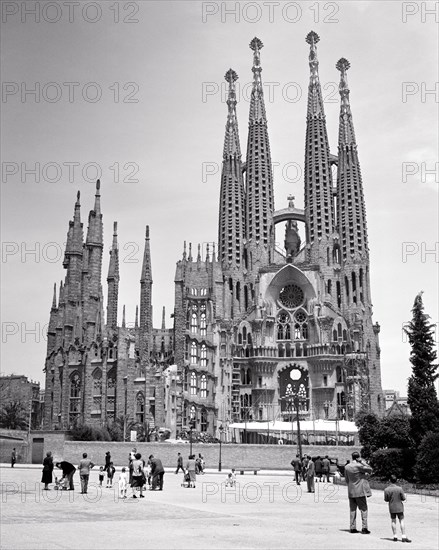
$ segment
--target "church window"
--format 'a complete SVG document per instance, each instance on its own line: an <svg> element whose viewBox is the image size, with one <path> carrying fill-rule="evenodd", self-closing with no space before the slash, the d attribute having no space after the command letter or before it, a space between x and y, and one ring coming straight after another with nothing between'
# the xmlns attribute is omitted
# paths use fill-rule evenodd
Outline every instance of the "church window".
<svg viewBox="0 0 439 550"><path fill-rule="evenodd" d="M79 419L80 412L81 398L81 378L78 372L74 372L70 377L70 393L69 416L69 422L71 426L75 425Z"/></svg>
<svg viewBox="0 0 439 550"><path fill-rule="evenodd" d="M201 367L207 368L207 348L205 344L204 343L201 347Z"/></svg>
<svg viewBox="0 0 439 550"><path fill-rule="evenodd" d="M142 392L138 392L136 398L136 421L141 424L145 423L144 422L145 406L145 398Z"/></svg>
<svg viewBox="0 0 439 550"><path fill-rule="evenodd" d="M206 432L207 430L208 424L208 420L207 411L204 409L201 410L201 414L200 431L202 432Z"/></svg>
<svg viewBox="0 0 439 550"><path fill-rule="evenodd" d="M277 340L291 340L290 316L287 312L279 312L277 319Z"/></svg>
<svg viewBox="0 0 439 550"><path fill-rule="evenodd" d="M115 417L116 395L116 369L112 368L107 375L107 421L114 421Z"/></svg>
<svg viewBox="0 0 439 550"><path fill-rule="evenodd" d="M296 312L294 318L295 322L294 329L294 340L304 340L308 339L308 332L307 315L302 309Z"/></svg>
<svg viewBox="0 0 439 550"><path fill-rule="evenodd" d="M345 283L346 301L348 305L349 303L350 298L349 293L349 282L347 277L345 275Z"/></svg>
<svg viewBox="0 0 439 550"><path fill-rule="evenodd" d="M190 363L192 364L196 364L197 362L197 344L194 342L191 343L190 354Z"/></svg>
<svg viewBox="0 0 439 550"><path fill-rule="evenodd" d="M203 398L207 398L207 379L206 375L203 374L201 377L200 382L200 397Z"/></svg>
<svg viewBox="0 0 439 550"><path fill-rule="evenodd" d="M202 303L200 310L201 310L200 321L200 333L202 337L206 336L207 332L207 324L206 309L206 305Z"/></svg>
<svg viewBox="0 0 439 550"><path fill-rule="evenodd" d="M279 297L280 302L288 309L293 309L300 306L303 302L304 298L304 294L302 289L298 286L294 284L290 284L285 286L280 292Z"/></svg>
<svg viewBox="0 0 439 550"><path fill-rule="evenodd" d="M197 393L197 377L195 372L193 372L191 373L190 386L190 394L192 395L196 395Z"/></svg>
<svg viewBox="0 0 439 550"><path fill-rule="evenodd" d="M95 369L92 375L93 387L93 412L97 413L101 413L102 393L102 371L99 369Z"/></svg>
<svg viewBox="0 0 439 550"><path fill-rule="evenodd" d="M327 293L330 294L331 294L332 290L332 281L329 279L327 283Z"/></svg>
<svg viewBox="0 0 439 550"><path fill-rule="evenodd" d="M337 300L337 304L340 309L341 306L341 285L339 281L337 281L336 284Z"/></svg>

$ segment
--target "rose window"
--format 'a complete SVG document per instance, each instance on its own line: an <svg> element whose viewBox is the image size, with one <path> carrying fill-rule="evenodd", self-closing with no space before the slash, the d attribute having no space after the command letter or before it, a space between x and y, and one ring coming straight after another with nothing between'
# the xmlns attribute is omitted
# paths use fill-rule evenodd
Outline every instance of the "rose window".
<svg viewBox="0 0 439 550"><path fill-rule="evenodd" d="M291 284L284 287L281 291L279 295L279 300L286 308L293 309L300 306L304 300L304 294L302 289L298 286L294 284Z"/></svg>

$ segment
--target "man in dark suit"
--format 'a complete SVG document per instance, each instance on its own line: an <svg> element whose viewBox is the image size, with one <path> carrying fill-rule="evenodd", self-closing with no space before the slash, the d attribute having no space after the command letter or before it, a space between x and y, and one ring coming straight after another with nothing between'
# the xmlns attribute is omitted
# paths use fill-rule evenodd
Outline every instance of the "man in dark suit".
<svg viewBox="0 0 439 550"><path fill-rule="evenodd" d="M152 484L150 490L154 490L158 487L161 492L163 489L163 477L165 472L161 461L159 458L155 458L153 455L149 455L149 461L151 466Z"/></svg>
<svg viewBox="0 0 439 550"><path fill-rule="evenodd" d="M352 462L346 465L345 470L345 479L347 483L350 511L350 533L358 533L356 526L356 520L357 508L361 510L362 524L362 534L370 534L368 527L368 512L366 488L364 482L368 473L372 472L372 468L362 461L358 452L352 453Z"/></svg>
<svg viewBox="0 0 439 550"><path fill-rule="evenodd" d="M294 470L295 474L296 484L300 486L300 476L302 468L302 464L298 453L295 458L291 461L291 464Z"/></svg>

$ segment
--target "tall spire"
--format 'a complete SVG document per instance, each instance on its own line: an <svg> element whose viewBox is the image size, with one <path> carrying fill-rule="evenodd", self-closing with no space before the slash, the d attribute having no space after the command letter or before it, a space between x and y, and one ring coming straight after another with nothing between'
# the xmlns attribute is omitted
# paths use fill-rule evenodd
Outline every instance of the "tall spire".
<svg viewBox="0 0 439 550"><path fill-rule="evenodd" d="M117 222L114 222L113 229L113 238L112 247L110 251L110 258L108 274L107 278L108 288L107 311L107 323L108 327L115 329L117 326L118 302L119 276L119 260L117 236Z"/></svg>
<svg viewBox="0 0 439 550"><path fill-rule="evenodd" d="M68 292L66 299L71 302L79 302L81 298L82 261L83 259L83 226L80 215L80 193L78 190L74 210L73 220L69 222L69 227L67 236L67 240L63 265L67 270L66 279L66 285Z"/></svg>
<svg viewBox="0 0 439 550"><path fill-rule="evenodd" d="M224 77L229 86L228 89L228 97L227 101L228 111L224 144L223 159L226 159L230 156L234 156L241 157L241 153L237 118L236 111L236 103L237 105L235 83L238 78L236 72L231 69L229 69Z"/></svg>
<svg viewBox="0 0 439 550"><path fill-rule="evenodd" d="M221 179L219 216L218 232L219 254L219 260L224 271L224 275L229 278L229 284L233 286L238 280L242 280L242 266L244 250L245 228L245 221L244 184L238 126L236 112L236 104L235 83L239 76L230 68L225 75L225 79L228 83L228 97L227 101L228 109L223 155ZM232 291L231 298L236 300L236 295ZM229 312L233 306L229 303ZM207 257L206 266L208 261Z"/></svg>
<svg viewBox="0 0 439 550"><path fill-rule="evenodd" d="M164 330L166 329L165 314L165 306L163 306L162 313L162 324L161 329Z"/></svg>
<svg viewBox="0 0 439 550"><path fill-rule="evenodd" d="M327 256L327 250L330 245L329 241L332 237L334 229L334 218L332 192L332 176L329 145L321 88L318 71L317 44L320 40L318 35L313 30L306 36L306 41L310 46L309 60L310 74L308 93L307 119L305 153L305 173L304 177L305 189L305 205L307 241L311 246L311 261L318 262L320 258Z"/></svg>
<svg viewBox="0 0 439 550"><path fill-rule="evenodd" d="M349 90L346 73L350 66L349 62L342 57L335 66L340 72L340 83L339 90L341 98L339 129L338 158L338 179L337 183L338 203L338 229L340 234L343 260L347 261L361 258L368 259L368 242L364 196L361 172L349 99Z"/></svg>
<svg viewBox="0 0 439 550"><path fill-rule="evenodd" d="M250 104L246 167L246 223L247 255L252 257L254 271L272 262L274 250L274 233L272 216L274 208L273 195L273 182L271 156L267 126L267 121L264 102L261 75L260 51L263 46L262 41L255 37L250 44L250 48L253 52L253 81Z"/></svg>
<svg viewBox="0 0 439 550"><path fill-rule="evenodd" d="M337 62L336 67L340 72L340 78L339 91L341 99L339 134L339 144L348 145L356 145L356 141L352 118L352 115L349 100L349 96L350 92L347 79L347 71L350 67L349 60L342 58Z"/></svg>
<svg viewBox="0 0 439 550"><path fill-rule="evenodd" d="M151 257L150 254L150 242L149 227L147 224L145 234L145 244L143 262L142 267L141 282L153 283L152 282Z"/></svg>
<svg viewBox="0 0 439 550"><path fill-rule="evenodd" d="M57 305L56 288L56 283L54 283L53 298L52 305L52 309L57 309Z"/></svg>

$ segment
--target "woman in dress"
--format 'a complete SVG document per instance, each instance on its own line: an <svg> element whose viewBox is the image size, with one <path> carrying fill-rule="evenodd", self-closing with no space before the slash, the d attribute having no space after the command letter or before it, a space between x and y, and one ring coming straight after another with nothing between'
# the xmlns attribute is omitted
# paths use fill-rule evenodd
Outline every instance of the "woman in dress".
<svg viewBox="0 0 439 550"><path fill-rule="evenodd" d="M46 456L43 461L43 469L42 478L41 482L45 484L44 489L45 490L50 490L48 486L53 481L52 478L52 474L54 466L53 461L52 454L49 450L46 454Z"/></svg>
<svg viewBox="0 0 439 550"><path fill-rule="evenodd" d="M140 498L144 498L143 491L143 487L145 483L144 468L144 462L141 458L141 454L136 452L134 461L132 463L132 477L131 486L133 490L133 498L137 498L136 491L138 488L140 492Z"/></svg>
<svg viewBox="0 0 439 550"><path fill-rule="evenodd" d="M189 475L190 479L189 486L195 488L196 476L196 466L195 455L189 455L187 464L186 465L186 471Z"/></svg>

